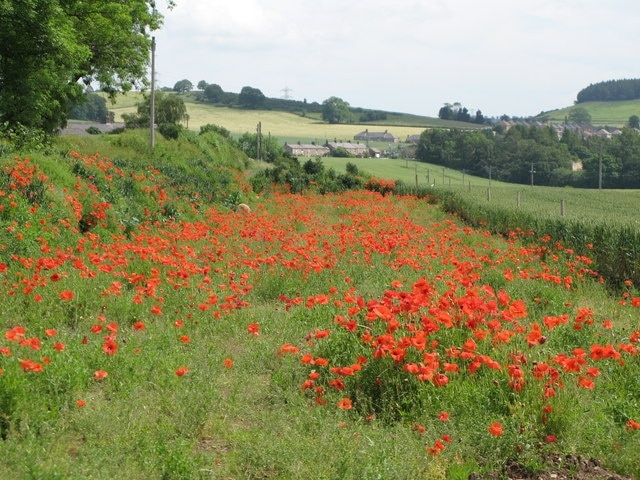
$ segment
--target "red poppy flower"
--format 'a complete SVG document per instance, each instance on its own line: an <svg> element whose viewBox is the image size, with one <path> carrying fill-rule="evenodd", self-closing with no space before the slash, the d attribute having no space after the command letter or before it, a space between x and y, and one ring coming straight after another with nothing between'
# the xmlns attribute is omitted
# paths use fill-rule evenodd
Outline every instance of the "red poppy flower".
<svg viewBox="0 0 640 480"><path fill-rule="evenodd" d="M258 336L260 327L257 323L252 323L247 326L247 331L254 336Z"/></svg>
<svg viewBox="0 0 640 480"><path fill-rule="evenodd" d="M494 436L496 437L500 437L503 433L503 427L501 423L499 422L493 422L488 428L489 433Z"/></svg>
<svg viewBox="0 0 640 480"><path fill-rule="evenodd" d="M74 296L74 292L69 290L66 290L59 293L59 298L64 301L69 301L73 299L75 295Z"/></svg>
<svg viewBox="0 0 640 480"><path fill-rule="evenodd" d="M189 372L189 370L187 367L181 366L175 372L176 375L180 377L184 376L185 374Z"/></svg>
<svg viewBox="0 0 640 480"><path fill-rule="evenodd" d="M115 355L118 349L118 345L115 341L109 340L108 340L103 343L102 350L108 355Z"/></svg>
<svg viewBox="0 0 640 480"><path fill-rule="evenodd" d="M345 397L337 403L337 406L342 409L344 410L348 410L352 409L352 402L349 398Z"/></svg>
<svg viewBox="0 0 640 480"><path fill-rule="evenodd" d="M94 372L94 379L99 380L106 378L108 376L108 372L107 372L103 370L98 370Z"/></svg>

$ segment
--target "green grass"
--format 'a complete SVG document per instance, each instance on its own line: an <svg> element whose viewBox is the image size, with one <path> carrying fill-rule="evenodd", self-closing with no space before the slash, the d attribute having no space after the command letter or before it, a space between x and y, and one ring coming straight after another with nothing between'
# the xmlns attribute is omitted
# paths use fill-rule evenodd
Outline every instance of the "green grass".
<svg viewBox="0 0 640 480"><path fill-rule="evenodd" d="M252 207L252 215L234 215L228 187L220 184L221 168L249 162L221 140L206 145L194 139L171 142L159 138L156 153L149 152L144 132L129 132L123 136L71 137L58 140L50 152L30 155L38 170L50 177L38 202L2 177L0 256L0 300L3 306L2 330L24 325L26 333L15 342L2 335L0 363L0 478L261 479L430 479L465 478L473 471L496 470L512 459L532 469L541 468L546 454L576 453L599 459L604 465L637 477L637 431L626 431L628 419L640 419L638 356L624 353L625 362L585 360L601 371L593 391L577 387L578 374L563 371L549 422L541 422L543 382L532 378L531 369L540 362L554 363L557 354L574 355L576 347L626 343L637 326L637 306L575 271L582 261L561 251L540 260L534 248L471 228L426 201L363 192L308 196L269 193L259 199L243 185L231 184ZM365 333L382 334L395 328L377 318L383 304L392 309L403 326L394 332L406 341L417 328L448 311L456 322L429 334L430 350L462 367L443 388L417 381L388 358L376 359L373 348L360 341ZM303 363L300 356L280 353L282 344L292 344L315 357L326 356L332 366L351 365L359 354L368 357L361 376L346 377L347 388L341 392L325 384L333 377L325 366ZM474 337L479 352L502 363L502 370L480 369L475 376L466 372L467 362L446 351ZM76 200L89 209L108 201L105 222L83 235L69 219ZM530 347L523 336L546 316L570 315L571 322L546 332L546 341ZM527 389L518 395L508 387L507 366L518 352L526 356ZM302 391L301 386L313 371L323 373L316 386L324 386L327 406L316 405L318 390ZM593 324L573 329L573 318L583 309L593 309ZM511 319L510 305L521 299L528 308L528 317ZM437 457L427 451L444 434L453 439ZM125 205L138 209L139 223L127 231ZM509 344L492 341L497 328L515 332ZM504 435L494 439L486 429L494 420L504 423ZM348 394L357 406L349 412L338 409L335 403ZM107 355L101 348L109 336L119 344L116 355ZM337 316L356 320L354 335L338 325ZM41 363L44 371L23 371L20 359ZM207 180L214 183L210 197L193 195ZM413 165L387 161L384 166L407 170L410 181ZM2 173L17 163L13 155L1 157ZM173 219L161 213L168 203L176 208ZM572 289L552 279L573 277ZM417 362L427 361L417 349L409 352ZM98 368L109 372L103 380L93 378ZM437 418L444 409L452 415L448 423ZM324 328L333 331L330 337L314 338ZM260 328L256 337L246 329L255 322ZM174 374L181 365L190 369L183 377ZM432 285L433 295L412 285ZM65 301L59 293L69 291L75 296ZM629 288L629 297L640 297L638 289ZM427 429L420 435L413 423L419 423ZM300 301L288 306L283 296ZM553 433L559 442L544 442ZM490 292L503 292L497 301ZM611 319L611 330L601 325Z"/></svg>
<svg viewBox="0 0 640 480"><path fill-rule="evenodd" d="M600 126L622 127L628 124L629 118L633 115L640 116L640 99L633 100L612 102L586 102L548 112L543 113L542 116L556 122L564 122L573 109L578 108L585 108L591 116L592 124Z"/></svg>
<svg viewBox="0 0 640 480"><path fill-rule="evenodd" d="M322 159L324 165L341 173L345 172L347 163L354 163L361 172L380 178L399 180L412 187L417 184L420 188L429 186L454 192L461 197L481 206L524 212L543 217L572 221L576 220L607 224L625 225L640 229L640 212L637 207L640 197L640 190L586 189L522 185L505 183L465 174L459 171L417 161L404 159L368 158L364 159L327 157Z"/></svg>

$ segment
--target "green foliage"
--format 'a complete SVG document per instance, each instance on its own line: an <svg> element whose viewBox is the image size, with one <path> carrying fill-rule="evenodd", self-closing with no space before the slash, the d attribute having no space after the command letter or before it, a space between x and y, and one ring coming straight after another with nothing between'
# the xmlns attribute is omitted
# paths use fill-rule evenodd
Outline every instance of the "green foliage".
<svg viewBox="0 0 640 480"><path fill-rule="evenodd" d="M138 0L127 2L80 1L20 0L0 3L0 75L3 93L0 97L0 124L7 122L12 128L19 124L52 132L65 125L69 110L82 99L83 89L78 81L82 80L87 85L96 82L113 97L119 91L127 91L136 85L142 85L147 75L150 45L149 31L159 27L162 19L152 0Z"/></svg>
<svg viewBox="0 0 640 480"><path fill-rule="evenodd" d="M223 97L224 92L220 86L216 84L209 84L204 89L204 96L208 102L217 103L221 101Z"/></svg>
<svg viewBox="0 0 640 480"><path fill-rule="evenodd" d="M273 163L284 156L284 149L276 137L260 135L254 133L244 132L236 141L237 147L249 157L255 159L261 158L261 159L270 163ZM259 147L261 151L257 151Z"/></svg>
<svg viewBox="0 0 640 480"><path fill-rule="evenodd" d="M571 112L568 117L569 121L576 124L581 125L591 125L592 118L587 109L582 107L575 107Z"/></svg>
<svg viewBox="0 0 640 480"><path fill-rule="evenodd" d="M327 122L332 124L347 123L353 123L353 115L350 109L349 103L337 97L331 97L322 102L322 119Z"/></svg>
<svg viewBox="0 0 640 480"><path fill-rule="evenodd" d="M188 119L187 109L183 98L176 95L162 92L155 92L155 122L158 126L165 124L178 124ZM150 123L150 106L151 100L150 96L145 95L142 102L137 105L137 114L127 114L123 115L127 128L133 128L148 127Z"/></svg>
<svg viewBox="0 0 640 480"><path fill-rule="evenodd" d="M242 89L238 97L238 103L241 108L253 109L257 109L262 107L265 101L265 96L259 89L247 86L242 88Z"/></svg>
<svg viewBox="0 0 640 480"><path fill-rule="evenodd" d="M94 126L90 126L85 130L88 134L93 135L98 135L102 133L100 129L98 127Z"/></svg>
<svg viewBox="0 0 640 480"><path fill-rule="evenodd" d="M221 126L212 124L207 124L200 127L200 135L207 134L205 133L213 132L218 134L230 140L231 140L231 132L225 128Z"/></svg>
<svg viewBox="0 0 640 480"><path fill-rule="evenodd" d="M173 88L174 91L180 94L182 94L190 92L193 88L193 84L189 80L185 79L177 81Z"/></svg>
<svg viewBox="0 0 640 480"><path fill-rule="evenodd" d="M162 123L158 125L158 131L167 139L174 140L178 138L182 128L180 125L173 123Z"/></svg>
<svg viewBox="0 0 640 480"><path fill-rule="evenodd" d="M106 123L112 120L107 108L107 104L106 100L103 96L93 93L86 93L80 103L73 108L70 112L69 117L73 119L93 121L95 122Z"/></svg>

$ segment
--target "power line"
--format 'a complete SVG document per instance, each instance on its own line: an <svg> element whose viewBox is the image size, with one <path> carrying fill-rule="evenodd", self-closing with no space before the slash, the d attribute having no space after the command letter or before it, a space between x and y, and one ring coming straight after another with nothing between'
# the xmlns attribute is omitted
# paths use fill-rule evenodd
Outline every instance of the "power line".
<svg viewBox="0 0 640 480"><path fill-rule="evenodd" d="M284 92L284 94L282 98L288 100L292 98L290 94L293 90L286 86L280 91Z"/></svg>

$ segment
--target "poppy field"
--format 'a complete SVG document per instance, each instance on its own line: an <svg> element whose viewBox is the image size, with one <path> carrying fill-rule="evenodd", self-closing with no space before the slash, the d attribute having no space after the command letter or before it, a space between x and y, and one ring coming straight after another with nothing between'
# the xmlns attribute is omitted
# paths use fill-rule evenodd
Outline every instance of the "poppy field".
<svg viewBox="0 0 640 480"><path fill-rule="evenodd" d="M424 200L363 190L323 195L295 195L276 189L261 199L240 185L253 210L247 215L198 197L154 168L129 172L107 157L73 152L54 161L17 157L0 162L0 292L2 332L0 347L0 478L186 478L257 479L467 478L471 473L496 472L513 461L532 472L543 470L549 454L575 454L595 459L620 474L640 477L640 291L630 281L619 295L610 293L588 258L550 239L534 244L520 242L531 233L517 229L504 238L470 227ZM137 192L145 197L133 214L124 197Z"/></svg>

